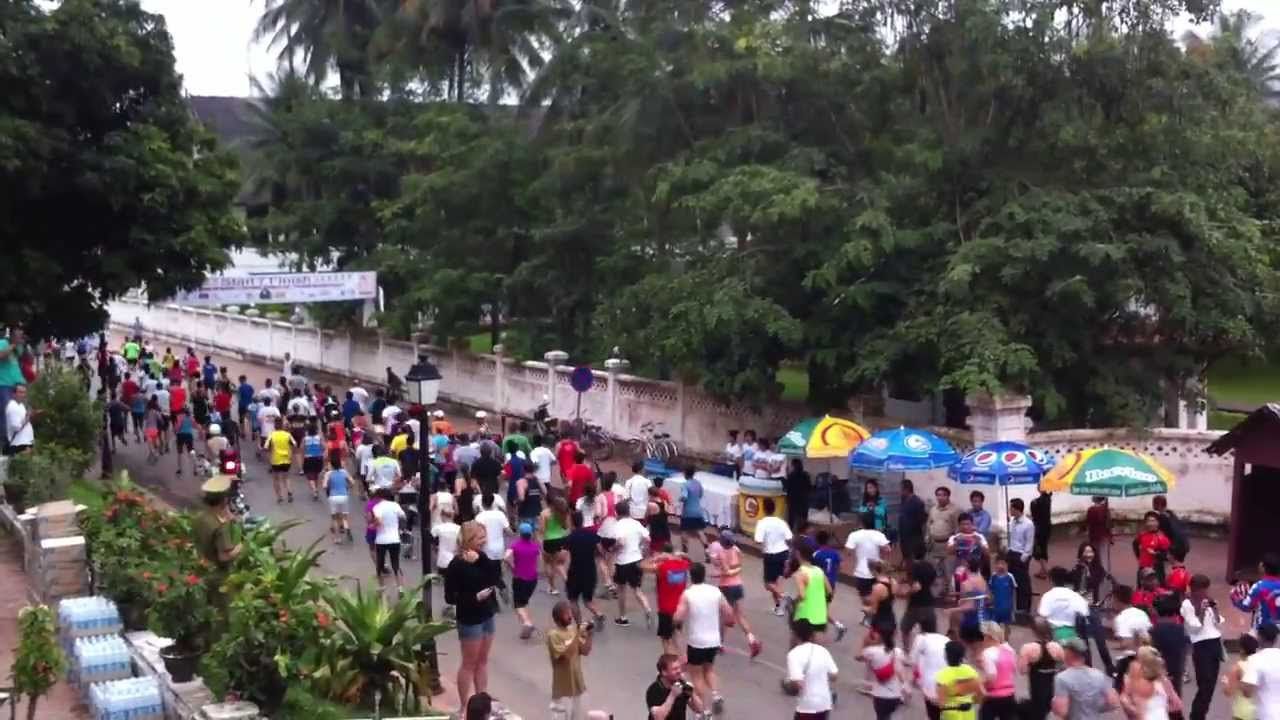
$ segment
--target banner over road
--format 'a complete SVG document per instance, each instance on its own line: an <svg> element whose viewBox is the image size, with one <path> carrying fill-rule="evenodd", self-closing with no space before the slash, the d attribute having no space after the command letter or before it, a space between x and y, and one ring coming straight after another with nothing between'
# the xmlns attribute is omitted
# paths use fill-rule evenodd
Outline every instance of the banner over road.
<svg viewBox="0 0 1280 720"><path fill-rule="evenodd" d="M239 276L217 276L208 278L202 286L193 291L178 293L171 301L183 305L243 305L257 303L301 303L370 300L377 298L377 272L317 272L313 273L268 273Z"/></svg>

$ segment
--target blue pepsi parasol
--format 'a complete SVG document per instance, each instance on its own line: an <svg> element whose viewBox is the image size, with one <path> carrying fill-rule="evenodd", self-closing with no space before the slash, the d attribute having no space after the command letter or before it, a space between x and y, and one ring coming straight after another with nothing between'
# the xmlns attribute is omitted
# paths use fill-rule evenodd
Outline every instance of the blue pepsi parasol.
<svg viewBox="0 0 1280 720"><path fill-rule="evenodd" d="M1054 458L1039 450L1019 442L1007 441L996 441L972 450L948 469L948 477L961 484L1012 485L1037 483L1056 464Z"/></svg>

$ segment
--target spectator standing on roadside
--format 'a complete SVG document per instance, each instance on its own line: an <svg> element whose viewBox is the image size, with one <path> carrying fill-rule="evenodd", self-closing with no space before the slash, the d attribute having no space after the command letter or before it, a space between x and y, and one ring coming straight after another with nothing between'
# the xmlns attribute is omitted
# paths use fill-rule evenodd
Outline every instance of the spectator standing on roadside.
<svg viewBox="0 0 1280 720"><path fill-rule="evenodd" d="M790 463L790 469L783 482L785 492L787 500L787 522L793 532L799 532L802 526L808 522L812 481L809 473L805 471L802 459L798 458L793 458Z"/></svg>
<svg viewBox="0 0 1280 720"><path fill-rule="evenodd" d="M1047 567L1048 559L1048 545L1050 537L1052 518L1052 493L1041 491L1037 498L1031 501L1029 510L1035 533L1034 538L1032 557L1038 562L1039 568L1036 577L1043 579L1048 577Z"/></svg>
<svg viewBox="0 0 1280 720"><path fill-rule="evenodd" d="M590 655L593 635L591 623L576 623L568 602L562 600L556 603L552 611L554 627L547 632L547 646L552 667L551 720L579 720L583 719L582 697L587 691L582 669L582 657Z"/></svg>
<svg viewBox="0 0 1280 720"><path fill-rule="evenodd" d="M901 482L898 531L898 541L902 556L903 567L909 568L915 560L923 558L925 549L924 534L928 513L925 503L914 491L914 485L911 480L905 479Z"/></svg>
<svg viewBox="0 0 1280 720"><path fill-rule="evenodd" d="M940 487L935 490L935 505L929 509L927 519L927 534L929 558L942 577L949 580L952 575L953 568L950 561L953 554L947 543L957 531L959 526L960 509L951 502L951 490L946 487Z"/></svg>
<svg viewBox="0 0 1280 720"><path fill-rule="evenodd" d="M1015 607L1018 612L1026 614L1030 613L1032 595L1030 565L1033 553L1035 528L1033 522L1025 516L1023 499L1015 498L1009 502L1010 527L1009 532L1007 559L1010 572L1013 576L1016 583Z"/></svg>
<svg viewBox="0 0 1280 720"><path fill-rule="evenodd" d="M693 684L683 677L683 664L679 655L663 653L657 661L658 676L646 690L645 699L649 720L689 720L688 712L692 710L695 718L702 715L704 708L701 698L693 690Z"/></svg>
<svg viewBox="0 0 1280 720"><path fill-rule="evenodd" d="M8 399L4 406L4 412L6 439L4 455L13 456L30 450L34 443L34 429L32 423L34 413L27 404L27 386L19 381L9 388Z"/></svg>
<svg viewBox="0 0 1280 720"><path fill-rule="evenodd" d="M1088 537L1088 541L1097 551L1104 569L1110 572L1110 546L1114 541L1111 516L1107 498L1103 496L1094 496L1085 516L1085 525Z"/></svg>
<svg viewBox="0 0 1280 720"><path fill-rule="evenodd" d="M1137 558L1139 585L1145 570L1153 569L1158 584L1163 584L1165 567L1164 562L1171 545L1169 538L1160 529L1160 513L1153 511L1145 513L1143 530L1135 537L1132 543L1133 552Z"/></svg>

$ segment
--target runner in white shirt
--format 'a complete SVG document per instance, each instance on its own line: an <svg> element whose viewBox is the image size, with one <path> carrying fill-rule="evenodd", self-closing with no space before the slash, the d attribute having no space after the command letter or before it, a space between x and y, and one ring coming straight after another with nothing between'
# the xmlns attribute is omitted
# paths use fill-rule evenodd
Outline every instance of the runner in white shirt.
<svg viewBox="0 0 1280 720"><path fill-rule="evenodd" d="M357 383L348 391L353 394L353 398L357 401L362 411L367 412L369 404L369 393Z"/></svg>
<svg viewBox="0 0 1280 720"><path fill-rule="evenodd" d="M264 383L264 387L258 392L258 399L263 402L269 398L272 402L272 404L278 406L281 398L281 392L278 388L274 387L270 378L267 378Z"/></svg>
<svg viewBox="0 0 1280 720"><path fill-rule="evenodd" d="M491 560L500 561L505 557L506 548L505 543L506 535L511 534L511 527L505 512L497 509L495 503L495 496L486 494L483 499L488 503L475 517L476 521L485 527L486 533L485 553Z"/></svg>
<svg viewBox="0 0 1280 720"><path fill-rule="evenodd" d="M1152 627L1150 616L1146 611L1132 606L1132 587L1121 585L1114 588L1112 592L1112 602L1117 612L1113 622L1113 633L1119 647L1112 655L1117 661L1118 674L1127 669L1127 663L1123 665L1118 661L1134 655L1143 638L1148 635Z"/></svg>
<svg viewBox="0 0 1280 720"><path fill-rule="evenodd" d="M778 583L783 577L790 552L789 542L793 536L790 528L785 521L775 515L776 505L773 498L766 497L762 502L764 516L756 523L753 539L762 546L764 577L764 583L774 600L774 615L785 616L785 611L782 606L783 594Z"/></svg>
<svg viewBox="0 0 1280 720"><path fill-rule="evenodd" d="M541 444L531 450L529 461L535 466L535 475L542 484L544 488L549 486L552 478L552 468L556 462L555 453L549 448ZM547 442L544 438L543 442Z"/></svg>
<svg viewBox="0 0 1280 720"><path fill-rule="evenodd" d="M269 437L271 433L275 431L282 417L280 411L275 405L275 401L269 396L263 398L262 402L262 406L258 411L258 421L262 437Z"/></svg>
<svg viewBox="0 0 1280 720"><path fill-rule="evenodd" d="M714 670L714 661L722 648L721 625L733 618L733 610L719 588L706 583L706 569L703 563L691 563L689 575L691 583L682 594L673 617L675 623L686 627L687 641L687 662L695 690L702 699L705 707L709 702L714 714L722 714L724 701L718 690L718 679Z"/></svg>
<svg viewBox="0 0 1280 720"><path fill-rule="evenodd" d="M869 567L869 563L874 560L881 560L881 551L891 543L881 531L862 527L860 516L855 514L851 519L854 529L847 537L845 547L852 552L854 564L853 573L857 590L864 599L870 592L874 583L874 577Z"/></svg>
<svg viewBox="0 0 1280 720"><path fill-rule="evenodd" d="M797 696L796 715L826 716L833 708L833 696L830 685L837 679L838 669L829 651L821 645L813 642L813 628L807 623L797 623L797 638L802 642L788 652L786 683Z"/></svg>
<svg viewBox="0 0 1280 720"><path fill-rule="evenodd" d="M613 580L618 589L617 594L619 612L614 624L625 626L630 624L626 611L626 598L629 590L643 609L647 624L652 623L652 612L644 593L640 590L643 571L641 565L644 555L642 548L649 542L649 530L627 512L629 503L625 500L617 509L619 516L614 532L616 540L616 553Z"/></svg>
<svg viewBox="0 0 1280 720"><path fill-rule="evenodd" d="M1280 720L1280 648L1276 647L1278 625L1273 624L1259 625L1256 631L1260 650L1246 660L1241 680L1245 694L1254 700L1257 716L1256 720Z"/></svg>
<svg viewBox="0 0 1280 720"><path fill-rule="evenodd" d="M402 578L400 567L400 525L406 519L406 514L399 504L394 501L393 491L388 488L378 491L379 502L371 509L376 526L375 545L376 550L375 559L380 585L386 586L390 575L394 580L396 587L401 588ZM387 567L388 559L390 563L390 574Z"/></svg>
<svg viewBox="0 0 1280 720"><path fill-rule="evenodd" d="M625 485L630 507L630 517L639 520L645 517L648 502L649 490L653 483L642 473L644 464L638 461L632 465L633 476L626 481Z"/></svg>
<svg viewBox="0 0 1280 720"><path fill-rule="evenodd" d="M929 709L929 716L933 716L938 704L936 677L938 672L947 667L945 652L945 648L949 641L948 637L937 632L937 618L931 613L922 617L909 654L909 663L914 669L914 683L920 690L926 702L933 707Z"/></svg>

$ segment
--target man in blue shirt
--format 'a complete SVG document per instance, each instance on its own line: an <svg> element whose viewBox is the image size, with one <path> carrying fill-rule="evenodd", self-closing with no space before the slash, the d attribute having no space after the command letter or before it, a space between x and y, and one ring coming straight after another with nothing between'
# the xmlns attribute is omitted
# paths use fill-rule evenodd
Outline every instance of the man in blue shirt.
<svg viewBox="0 0 1280 720"><path fill-rule="evenodd" d="M202 368L202 377L204 385L210 392L212 392L217 379L218 370L217 366L213 363L211 356L205 356Z"/></svg>
<svg viewBox="0 0 1280 720"><path fill-rule="evenodd" d="M982 492L976 490L970 493L971 508L968 512L974 524L975 530L985 536L990 540L990 533L992 521L990 513L984 509L985 496Z"/></svg>
<svg viewBox="0 0 1280 720"><path fill-rule="evenodd" d="M1029 565L1033 552L1035 530L1033 522L1025 516L1025 505L1021 498L1013 498L1009 504L1009 512L1010 522L1008 548L1006 556L1009 569L1016 583L1015 604L1017 611L1024 613L1030 612L1032 595Z"/></svg>
<svg viewBox="0 0 1280 720"><path fill-rule="evenodd" d="M349 391L346 394L346 398L341 407L341 411L345 424L350 427L353 419L357 414L361 412L361 407L359 403L355 398L353 392Z"/></svg>
<svg viewBox="0 0 1280 720"><path fill-rule="evenodd" d="M251 417L250 407L253 403L255 392L254 388L247 380L245 374L238 377L239 383L237 390L238 417L242 431L247 431L246 423Z"/></svg>

